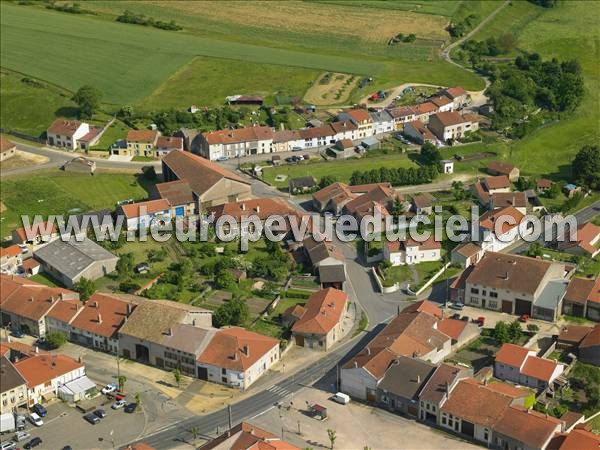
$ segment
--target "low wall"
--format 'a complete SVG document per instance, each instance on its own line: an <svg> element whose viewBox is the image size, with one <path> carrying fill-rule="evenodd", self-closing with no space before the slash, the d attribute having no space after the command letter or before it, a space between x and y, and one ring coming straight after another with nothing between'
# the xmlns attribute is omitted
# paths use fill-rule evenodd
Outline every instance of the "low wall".
<svg viewBox="0 0 600 450"><path fill-rule="evenodd" d="M393 284L395 285L389 286L383 286L382 282L374 267L371 267L371 272L375 280L381 293L386 294L397 292L400 288L400 284L398 283Z"/></svg>
<svg viewBox="0 0 600 450"><path fill-rule="evenodd" d="M451 262L448 262L432 277L415 293L415 295L419 295L425 290L433 283L434 283L437 278L442 275L446 268L447 269L451 264Z"/></svg>

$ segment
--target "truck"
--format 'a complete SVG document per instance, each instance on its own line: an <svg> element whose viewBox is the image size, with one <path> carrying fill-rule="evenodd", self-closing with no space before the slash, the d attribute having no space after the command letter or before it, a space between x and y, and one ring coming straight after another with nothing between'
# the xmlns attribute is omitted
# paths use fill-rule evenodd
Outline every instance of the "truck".
<svg viewBox="0 0 600 450"><path fill-rule="evenodd" d="M0 414L0 433L4 434L5 433L14 432L16 429L16 422L14 414L12 412L8 413Z"/></svg>

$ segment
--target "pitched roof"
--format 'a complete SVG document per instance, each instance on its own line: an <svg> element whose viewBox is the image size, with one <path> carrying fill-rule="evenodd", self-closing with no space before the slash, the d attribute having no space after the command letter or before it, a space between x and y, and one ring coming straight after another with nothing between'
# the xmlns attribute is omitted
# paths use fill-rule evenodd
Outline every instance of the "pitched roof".
<svg viewBox="0 0 600 450"><path fill-rule="evenodd" d="M73 136L77 130L82 124L82 122L75 120L70 120L59 118L53 122L47 130L47 132L53 134L69 136Z"/></svg>
<svg viewBox="0 0 600 450"><path fill-rule="evenodd" d="M161 198L167 200L171 206L176 206L194 203L194 196L191 187L186 181L178 180L174 181L156 184L156 188L158 193Z"/></svg>
<svg viewBox="0 0 600 450"><path fill-rule="evenodd" d="M487 188L490 190L509 188L511 185L510 181L506 175L499 175L495 176L489 176L484 178L483 181Z"/></svg>
<svg viewBox="0 0 600 450"><path fill-rule="evenodd" d="M156 147L160 149L164 149L179 150L183 151L183 137L163 136L159 136L156 142Z"/></svg>
<svg viewBox="0 0 600 450"><path fill-rule="evenodd" d="M459 381L452 390L447 401L441 406L441 410L473 423L488 427L493 427L499 421L506 410L510 405L514 398L489 387L481 384L474 379L470 378Z"/></svg>
<svg viewBox="0 0 600 450"><path fill-rule="evenodd" d="M318 240L313 236L309 236L303 240L303 245L307 253L312 264L315 265L328 258L333 258L339 260L342 264L345 260L345 257L339 246L337 246L333 243L324 239L322 240Z"/></svg>
<svg viewBox="0 0 600 450"><path fill-rule="evenodd" d="M487 211L479 218L479 223L480 227L485 228L496 234L496 223L501 222L501 227L500 231L502 236L503 235L518 226L525 216L513 206L507 206L505 207Z"/></svg>
<svg viewBox="0 0 600 450"><path fill-rule="evenodd" d="M415 115L430 114L438 110L438 106L433 103L428 101L428 102L421 103L414 106L412 108L415 114Z"/></svg>
<svg viewBox="0 0 600 450"><path fill-rule="evenodd" d="M434 373L436 366L428 362L410 357L402 356L398 356L392 363L386 371L385 375L378 385L379 390L380 389L408 399L416 399L417 395L428 380L430 376Z"/></svg>
<svg viewBox="0 0 600 450"><path fill-rule="evenodd" d="M365 122L372 122L371 116L367 110L355 108L356 109L345 110L344 112L346 113L356 121L360 123Z"/></svg>
<svg viewBox="0 0 600 450"><path fill-rule="evenodd" d="M250 183L236 174L216 163L186 151L181 152L171 152L162 159L162 163L168 167L180 180L187 181L195 194L199 196L203 194L214 185L223 178L249 185Z"/></svg>
<svg viewBox="0 0 600 450"><path fill-rule="evenodd" d="M71 323L72 327L84 330L97 335L107 337L113 337L127 317L131 310L135 308L134 304L119 299L106 294L94 293L87 301L84 306Z"/></svg>
<svg viewBox="0 0 600 450"><path fill-rule="evenodd" d="M429 235L426 240L422 241L418 241L412 238L408 238L403 241L385 241L385 244L384 244L390 253L402 251L406 251L407 248L412 247L416 247L420 250L424 250L441 249L441 242L435 240L435 238L433 235Z"/></svg>
<svg viewBox="0 0 600 450"><path fill-rule="evenodd" d="M582 340L592 331L592 327L588 326L574 325L567 325L561 329L561 331L558 337L558 341L567 343L573 345L579 345Z"/></svg>
<svg viewBox="0 0 600 450"><path fill-rule="evenodd" d="M559 448L559 450L582 450L587 449L591 450L600 447L600 436L581 428L575 428L566 436Z"/></svg>
<svg viewBox="0 0 600 450"><path fill-rule="evenodd" d="M36 230L32 223L31 230L36 232L35 237L40 236L45 237L49 236L54 233L56 233L57 229L55 224L49 221L45 221L40 223ZM28 239L26 231L24 227L13 231L18 235L22 242L26 242ZM51 231L47 233L48 225L52 224Z"/></svg>
<svg viewBox="0 0 600 450"><path fill-rule="evenodd" d="M278 130L273 133L273 143L282 143L296 140L300 139L300 135L298 130L289 130L286 129L282 130Z"/></svg>
<svg viewBox="0 0 600 450"><path fill-rule="evenodd" d="M548 382L551 380L552 376L556 369L560 364L551 360L534 356L528 356L522 368L521 373L532 378Z"/></svg>
<svg viewBox="0 0 600 450"><path fill-rule="evenodd" d="M458 245L454 250L455 251L463 256L467 258L471 257L477 254L482 250L481 247L480 247L475 244L471 242L466 242Z"/></svg>
<svg viewBox="0 0 600 450"><path fill-rule="evenodd" d="M0 136L0 153L4 153L16 147L16 144L10 141L3 136Z"/></svg>
<svg viewBox="0 0 600 450"><path fill-rule="evenodd" d="M345 264L327 264L325 265L321 265L318 270L319 280L322 284L325 283L334 283L345 282L347 278L346 273Z"/></svg>
<svg viewBox="0 0 600 450"><path fill-rule="evenodd" d="M422 194L417 194L412 197L412 200L416 207L421 208L431 207L432 205L432 199L430 195Z"/></svg>
<svg viewBox="0 0 600 450"><path fill-rule="evenodd" d="M252 216L256 216L261 220L266 220L269 216L279 215L283 216L298 215L297 211L290 207L284 200L277 198L258 198L256 199L251 199L235 202L228 202L210 209L215 216L215 220L224 215L233 217L237 221L241 220L242 216L248 217Z"/></svg>
<svg viewBox="0 0 600 450"><path fill-rule="evenodd" d="M5 257L14 257L20 255L22 252L20 247L16 244L6 247L0 248L0 257L4 258Z"/></svg>
<svg viewBox="0 0 600 450"><path fill-rule="evenodd" d="M23 385L26 383L25 379L23 377L9 360L3 355L0 358L0 393L4 393L11 390Z"/></svg>
<svg viewBox="0 0 600 450"><path fill-rule="evenodd" d="M346 203L345 208L350 214L354 214L362 210L371 209L377 204L387 203L395 199L395 191L389 186L379 185L366 193L361 195Z"/></svg>
<svg viewBox="0 0 600 450"><path fill-rule="evenodd" d="M567 248L576 246L593 255L599 251L597 247L595 246L600 238L600 227L590 222L578 225L577 230L576 238L571 239L571 235L568 231L563 242L558 245L563 248Z"/></svg>
<svg viewBox="0 0 600 450"><path fill-rule="evenodd" d="M493 204L494 208L500 208L504 207L511 206L518 208L523 208L527 207L527 195L523 192L497 192L492 194L491 195L491 200Z"/></svg>
<svg viewBox="0 0 600 450"><path fill-rule="evenodd" d="M437 106L442 107L451 103L452 103L452 99L444 95L441 95L428 99Z"/></svg>
<svg viewBox="0 0 600 450"><path fill-rule="evenodd" d="M459 113L455 111L446 111L442 112L439 112L433 115L432 118L437 118L438 121L445 127L456 125L468 122L470 122L470 120L463 116Z"/></svg>
<svg viewBox="0 0 600 450"><path fill-rule="evenodd" d="M267 126L251 126L237 129L228 129L205 132L201 134L210 145L219 144L228 144L273 139L273 129Z"/></svg>
<svg viewBox="0 0 600 450"><path fill-rule="evenodd" d="M553 183L551 180L541 178L536 181L536 185L538 189L548 189L552 187Z"/></svg>
<svg viewBox="0 0 600 450"><path fill-rule="evenodd" d="M342 320L345 312L345 308L348 298L347 294L342 291L332 288L328 288L317 291L310 296L305 307L305 312L299 320L295 322L292 328L292 332L298 333L327 334Z"/></svg>
<svg viewBox="0 0 600 450"><path fill-rule="evenodd" d="M79 312L83 309L84 305L79 299L60 299L56 302L57 304L48 312L47 317L69 324Z"/></svg>
<svg viewBox="0 0 600 450"><path fill-rule="evenodd" d="M391 108L387 110L390 115L394 118L402 118L410 116L415 114L415 112L412 108L408 107L394 107L396 108Z"/></svg>
<svg viewBox="0 0 600 450"><path fill-rule="evenodd" d="M154 214L158 212L165 211L169 210L170 205L167 199L161 198L162 199L150 200L136 203L121 205L120 207L123 213L128 219L141 217L143 215L150 215Z"/></svg>
<svg viewBox="0 0 600 450"><path fill-rule="evenodd" d="M321 138L331 136L335 136L336 132L330 124L326 124L318 127L314 127L306 128L298 130L299 134L302 139L308 139Z"/></svg>
<svg viewBox="0 0 600 450"><path fill-rule="evenodd" d="M159 136L159 132L156 130L128 130L126 141L130 142L143 143L150 143L154 144Z"/></svg>
<svg viewBox="0 0 600 450"><path fill-rule="evenodd" d="M593 328L591 332L583 339L579 346L581 348L587 348L596 346L600 346L600 324L596 324Z"/></svg>
<svg viewBox="0 0 600 450"><path fill-rule="evenodd" d="M420 301L412 302L401 311L405 313L408 312L426 312L440 319L444 316L439 306L435 303L431 301L427 300L422 300Z"/></svg>
<svg viewBox="0 0 600 450"><path fill-rule="evenodd" d="M499 174L508 176L508 175L517 167L511 164L498 161L491 161L488 165L488 169Z"/></svg>
<svg viewBox="0 0 600 450"><path fill-rule="evenodd" d="M435 141L436 139L435 135L431 132L423 122L419 120L415 120L410 122L406 125L409 125L419 133L424 140L430 140Z"/></svg>
<svg viewBox="0 0 600 450"><path fill-rule="evenodd" d="M336 134L338 133L342 133L346 131L352 131L357 129L358 128L353 122L346 120L344 121L340 121L332 122L330 125Z"/></svg>
<svg viewBox="0 0 600 450"><path fill-rule="evenodd" d="M596 284L600 284L599 279L577 277L573 277L570 281L567 290L565 294L565 300L577 303L584 304L586 303L592 294ZM600 289L599 285L597 289Z"/></svg>
<svg viewBox="0 0 600 450"><path fill-rule="evenodd" d="M453 384L456 379L461 376L461 374L467 371L463 368L445 363L438 366L423 388L419 396L421 399L438 404L447 394L447 387Z"/></svg>
<svg viewBox="0 0 600 450"><path fill-rule="evenodd" d="M245 329L240 327L231 327L221 329L215 334L209 344L196 360L201 363L231 370L244 371L248 369L268 352L279 345L279 341L271 337L262 335Z"/></svg>
<svg viewBox="0 0 600 450"><path fill-rule="evenodd" d="M242 422L240 425L240 431L236 433L234 430L232 437L235 441L227 447L231 450L300 450L299 448L287 442L282 440L276 435L246 422Z"/></svg>
<svg viewBox="0 0 600 450"><path fill-rule="evenodd" d="M531 410L524 409L520 407L511 406L505 410L503 415L494 427L494 431L514 439L525 444L529 448L545 448L546 443L551 439L555 432L561 431L562 421L553 417Z"/></svg>
<svg viewBox="0 0 600 450"><path fill-rule="evenodd" d="M56 378L83 367L83 364L70 357L60 354L37 354L18 361L14 364L15 367L26 381L28 387L32 388L50 382Z"/></svg>
<svg viewBox="0 0 600 450"><path fill-rule="evenodd" d="M323 188L313 194L313 198L321 203L325 204L333 201L339 204L344 201L348 201L355 197L354 196L346 183L336 182L330 185Z"/></svg>
<svg viewBox="0 0 600 450"><path fill-rule="evenodd" d="M468 324L466 321L457 319L445 318L438 323L438 329L443 333L449 336L454 340L458 340Z"/></svg>
<svg viewBox="0 0 600 450"><path fill-rule="evenodd" d="M444 92L448 95L453 99L467 94L466 90L459 86L455 86L457 87L453 87L445 89Z"/></svg>
<svg viewBox="0 0 600 450"><path fill-rule="evenodd" d="M521 346L509 343L504 343L495 356L495 361L503 364L511 366L520 368L526 360L530 350Z"/></svg>

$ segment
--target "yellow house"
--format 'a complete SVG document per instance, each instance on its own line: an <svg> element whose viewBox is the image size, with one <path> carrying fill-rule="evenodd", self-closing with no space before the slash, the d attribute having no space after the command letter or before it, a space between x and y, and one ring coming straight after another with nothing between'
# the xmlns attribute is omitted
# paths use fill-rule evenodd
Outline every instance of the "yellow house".
<svg viewBox="0 0 600 450"><path fill-rule="evenodd" d="M127 136L126 143L127 141L127 147L122 149L119 153L123 155L132 156L136 156L155 157L156 144L161 132L154 130L129 130Z"/></svg>

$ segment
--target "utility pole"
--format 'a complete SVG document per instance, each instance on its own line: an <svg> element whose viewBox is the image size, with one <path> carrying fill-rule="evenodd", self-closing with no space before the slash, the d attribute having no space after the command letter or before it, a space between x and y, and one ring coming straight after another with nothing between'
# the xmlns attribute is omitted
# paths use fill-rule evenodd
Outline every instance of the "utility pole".
<svg viewBox="0 0 600 450"><path fill-rule="evenodd" d="M228 405L228 418L229 430L233 429L232 428L232 410L231 405Z"/></svg>

